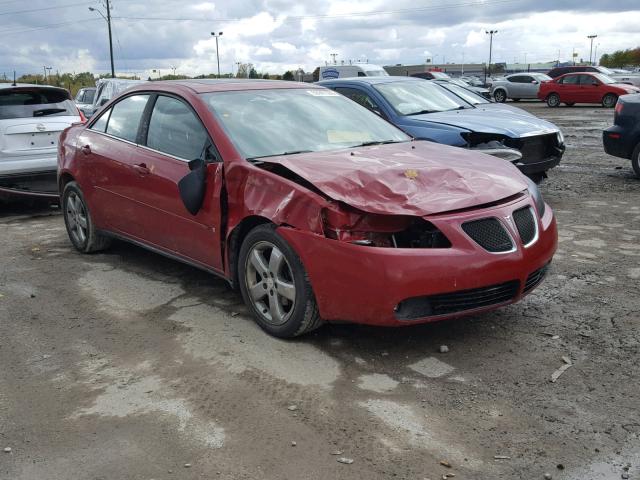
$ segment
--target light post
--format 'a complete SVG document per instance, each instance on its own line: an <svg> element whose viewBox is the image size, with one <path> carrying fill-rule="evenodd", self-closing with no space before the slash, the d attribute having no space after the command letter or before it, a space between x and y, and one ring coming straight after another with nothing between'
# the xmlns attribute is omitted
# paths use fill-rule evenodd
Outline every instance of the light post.
<svg viewBox="0 0 640 480"><path fill-rule="evenodd" d="M108 26L109 46L110 55L111 73L111 77L115 79L115 74L113 52L112 34L111 25L110 4L110 0L105 0L106 4L106 9L107 13L106 17L99 9L92 7L88 7L90 11L99 13L102 18L106 21Z"/></svg>
<svg viewBox="0 0 640 480"><path fill-rule="evenodd" d="M498 31L496 30L488 30L490 31L485 31L486 34L490 35L490 51L488 69L485 70L485 83L486 85L487 73L487 71L490 78L490 72L492 57L492 43L493 35L498 33Z"/></svg>
<svg viewBox="0 0 640 480"><path fill-rule="evenodd" d="M588 35L587 38L590 39L590 51L589 64L592 65L593 65L592 59L593 45L593 40L598 36L595 34L591 35Z"/></svg>
<svg viewBox="0 0 640 480"><path fill-rule="evenodd" d="M219 51L219 47L218 38L223 35L223 32L211 32L211 35L215 37L216 42L216 46L217 66L217 77L219 80L220 76L220 66Z"/></svg>

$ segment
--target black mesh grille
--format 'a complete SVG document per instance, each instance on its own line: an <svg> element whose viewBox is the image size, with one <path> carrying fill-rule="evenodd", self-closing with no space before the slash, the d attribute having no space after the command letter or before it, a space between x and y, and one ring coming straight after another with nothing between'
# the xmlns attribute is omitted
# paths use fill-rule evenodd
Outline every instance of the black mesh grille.
<svg viewBox="0 0 640 480"><path fill-rule="evenodd" d="M490 252L503 252L510 251L513 247L511 239L501 222L495 218L487 218L468 222L462 224L463 230L478 244Z"/></svg>
<svg viewBox="0 0 640 480"><path fill-rule="evenodd" d="M540 284L544 278L549 268L549 263L541 268L531 273L528 277L526 281L523 293L526 293L530 291Z"/></svg>
<svg viewBox="0 0 640 480"><path fill-rule="evenodd" d="M536 225L534 216L530 207L527 207L514 211L513 218L524 246L534 240L536 233Z"/></svg>
<svg viewBox="0 0 640 480"><path fill-rule="evenodd" d="M403 320L410 320L420 318L450 314L500 304L511 301L517 295L520 284L516 279L502 284L444 294L421 297L416 297L405 300L398 305L396 312L396 318Z"/></svg>
<svg viewBox="0 0 640 480"><path fill-rule="evenodd" d="M504 143L510 146L519 149L523 157L521 161L524 163L533 163L542 161L551 156L557 155L555 148L557 144L557 134L546 134L537 136L527 137L520 139L509 139Z"/></svg>

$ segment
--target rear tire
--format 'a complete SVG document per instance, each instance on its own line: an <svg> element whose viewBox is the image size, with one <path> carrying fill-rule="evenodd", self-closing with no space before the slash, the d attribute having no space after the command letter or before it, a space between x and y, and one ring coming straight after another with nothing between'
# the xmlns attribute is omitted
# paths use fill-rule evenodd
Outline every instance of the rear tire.
<svg viewBox="0 0 640 480"><path fill-rule="evenodd" d="M547 96L546 101L547 105L552 108L558 107L560 104L560 99L559 95L555 93L552 93Z"/></svg>
<svg viewBox="0 0 640 480"><path fill-rule="evenodd" d="M271 335L282 338L290 338L307 333L321 326L323 322L320 317L314 294L306 272L299 257L287 242L275 231L276 226L272 224L265 224L256 227L246 236L240 249L238 260L238 282L244 301L253 314L254 318L260 327Z"/></svg>
<svg viewBox="0 0 640 480"><path fill-rule="evenodd" d="M640 143L637 144L632 154L631 160L632 164L632 167L637 177L640 178Z"/></svg>
<svg viewBox="0 0 640 480"><path fill-rule="evenodd" d="M111 239L97 232L81 189L75 181L71 181L65 185L61 199L61 206L68 235L74 247L79 251L83 253L91 253L106 249L111 244Z"/></svg>
<svg viewBox="0 0 640 480"><path fill-rule="evenodd" d="M506 92L502 89L498 89L493 93L494 99L495 101L499 103L503 103L507 100L507 96Z"/></svg>
<svg viewBox="0 0 640 480"><path fill-rule="evenodd" d="M611 108L615 107L618 98L615 94L609 93L603 97L602 102L603 107L607 108Z"/></svg>

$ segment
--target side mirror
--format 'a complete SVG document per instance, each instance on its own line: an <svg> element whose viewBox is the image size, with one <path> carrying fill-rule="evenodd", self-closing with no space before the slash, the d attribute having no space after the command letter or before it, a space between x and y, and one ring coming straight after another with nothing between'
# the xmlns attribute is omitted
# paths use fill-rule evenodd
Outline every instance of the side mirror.
<svg viewBox="0 0 640 480"><path fill-rule="evenodd" d="M592 84L593 86L597 86L599 85L597 81L593 81Z"/></svg>
<svg viewBox="0 0 640 480"><path fill-rule="evenodd" d="M196 215L202 206L206 190L206 163L201 159L196 159L189 162L189 167L191 171L178 182L179 193L185 207L190 214Z"/></svg>
<svg viewBox="0 0 640 480"><path fill-rule="evenodd" d="M537 84L540 83L536 80L532 80L531 83L533 84Z"/></svg>

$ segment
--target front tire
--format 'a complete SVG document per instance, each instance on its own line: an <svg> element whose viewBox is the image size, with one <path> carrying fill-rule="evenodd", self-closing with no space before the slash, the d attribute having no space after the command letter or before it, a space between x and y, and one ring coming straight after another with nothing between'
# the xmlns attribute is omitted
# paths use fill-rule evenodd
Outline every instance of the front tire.
<svg viewBox="0 0 640 480"><path fill-rule="evenodd" d="M75 181L71 181L65 185L62 195L61 206L63 213L66 229L72 244L77 250L83 253L91 253L106 249L111 244L111 239L97 232L81 189Z"/></svg>
<svg viewBox="0 0 640 480"><path fill-rule="evenodd" d="M494 100L499 103L503 103L507 100L507 95L505 91L501 89L499 89L494 92L493 97L494 95Z"/></svg>
<svg viewBox="0 0 640 480"><path fill-rule="evenodd" d="M546 102L549 107L554 108L559 106L560 104L560 98L558 94L554 93L551 94L546 97Z"/></svg>
<svg viewBox="0 0 640 480"><path fill-rule="evenodd" d="M632 164L632 167L637 177L640 178L640 143L637 144L632 154L631 160Z"/></svg>
<svg viewBox="0 0 640 480"><path fill-rule="evenodd" d="M611 108L615 107L618 98L615 94L609 93L603 97L602 102L603 107L607 108Z"/></svg>
<svg viewBox="0 0 640 480"><path fill-rule="evenodd" d="M275 230L276 226L272 224L256 226L245 238L240 249L238 261L238 281L243 298L259 326L268 333L276 337L287 338L298 336L318 328L322 323L313 291L302 262L292 248Z"/></svg>

